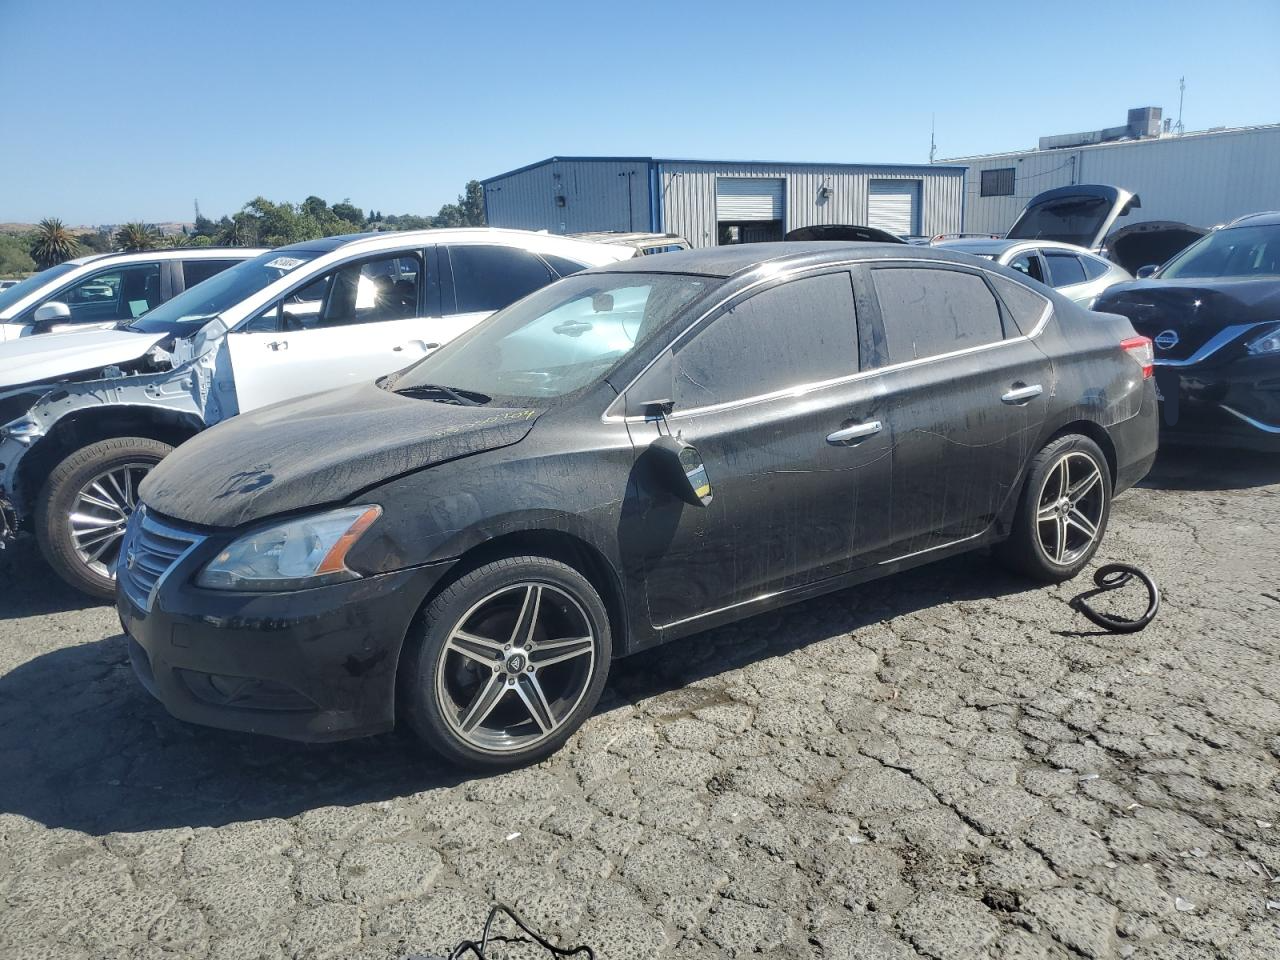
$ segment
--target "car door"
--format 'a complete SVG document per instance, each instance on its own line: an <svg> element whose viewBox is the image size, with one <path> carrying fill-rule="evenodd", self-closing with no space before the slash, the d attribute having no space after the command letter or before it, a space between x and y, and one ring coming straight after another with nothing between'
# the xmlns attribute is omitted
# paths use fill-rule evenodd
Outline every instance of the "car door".
<svg viewBox="0 0 1280 960"><path fill-rule="evenodd" d="M424 252L400 250L347 261L316 278L303 281L293 291L227 335L239 412L283 400L372 379L413 363L438 345L435 326L440 322L437 305L432 301Z"/></svg>
<svg viewBox="0 0 1280 960"><path fill-rule="evenodd" d="M893 449L893 492L885 507L891 530L880 563L975 538L987 529L1020 482L1023 467L1034 451L1052 386L1050 361L1031 338L1023 335L982 271L953 264L893 261L871 265L859 273L884 344L878 381L883 391L885 430Z"/></svg>
<svg viewBox="0 0 1280 960"><path fill-rule="evenodd" d="M440 328L442 342L446 342L497 311L558 279L558 275L537 255L521 248L494 244L454 244L439 246L443 316Z"/></svg>
<svg viewBox="0 0 1280 960"><path fill-rule="evenodd" d="M873 379L859 377L858 319L847 268L778 281L731 301L675 346L670 355L673 403L668 417L628 423L639 458L654 439L668 431L697 446L715 494L707 508L690 507L661 491L641 500L643 513L635 527L644 534L628 561L643 570L649 614L655 627L674 627L727 608L851 571L856 555L877 550L887 535L885 506L890 490L890 433L883 430L882 396Z"/></svg>

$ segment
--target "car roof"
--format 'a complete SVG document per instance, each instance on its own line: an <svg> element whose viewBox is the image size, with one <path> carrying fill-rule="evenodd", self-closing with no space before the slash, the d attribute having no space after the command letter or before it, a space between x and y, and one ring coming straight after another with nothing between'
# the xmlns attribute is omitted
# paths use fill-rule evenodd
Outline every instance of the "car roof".
<svg viewBox="0 0 1280 960"><path fill-rule="evenodd" d="M1224 229L1229 229L1242 226L1272 226L1280 224L1280 211L1268 211L1245 215L1230 222Z"/></svg>
<svg viewBox="0 0 1280 960"><path fill-rule="evenodd" d="M768 263L779 266L816 266L853 259L884 259L933 260L971 266L961 255L934 247L919 247L896 243L825 241L794 241L738 244L658 254L593 268L591 273L624 272L691 274L727 278Z"/></svg>
<svg viewBox="0 0 1280 960"><path fill-rule="evenodd" d="M75 266L104 262L126 262L141 260L182 258L187 259L199 259L231 256L246 259L268 252L268 248L226 247L200 246L202 247L174 247L141 251L121 251L91 254L65 261Z"/></svg>
<svg viewBox="0 0 1280 960"><path fill-rule="evenodd" d="M488 239L501 240L505 238L525 242L532 240L551 243L582 244L588 242L549 232L485 227L462 227L458 228L434 228L405 231L381 231L339 235L309 240L278 248L278 252L303 251L317 253L327 253L342 247L360 245L395 247L420 243L446 243L450 241ZM592 242L591 246L604 247L611 244Z"/></svg>

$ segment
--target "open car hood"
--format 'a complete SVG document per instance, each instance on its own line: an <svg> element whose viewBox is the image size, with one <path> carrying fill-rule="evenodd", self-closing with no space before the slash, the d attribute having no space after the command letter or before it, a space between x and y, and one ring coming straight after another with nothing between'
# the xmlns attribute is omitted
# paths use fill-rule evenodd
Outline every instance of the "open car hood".
<svg viewBox="0 0 1280 960"><path fill-rule="evenodd" d="M1007 234L1007 239L1030 240L1050 240L1073 244L1094 251L1100 250L1104 239L1118 218L1141 206L1140 198L1128 190L1110 185L1083 184L1056 188L1042 192L1031 199Z"/></svg>
<svg viewBox="0 0 1280 960"><path fill-rule="evenodd" d="M469 407L397 395L369 383L280 403L232 418L190 440L156 467L139 489L148 508L176 520L203 526L231 528L280 514L332 505L376 484L439 463L514 444L527 435L540 411L486 406Z"/></svg>
<svg viewBox="0 0 1280 960"><path fill-rule="evenodd" d="M140 358L164 338L164 334L146 334L114 329L96 331L49 334L18 339L0 344L0 388L24 384L56 381L84 371L96 370L109 365L126 363Z"/></svg>

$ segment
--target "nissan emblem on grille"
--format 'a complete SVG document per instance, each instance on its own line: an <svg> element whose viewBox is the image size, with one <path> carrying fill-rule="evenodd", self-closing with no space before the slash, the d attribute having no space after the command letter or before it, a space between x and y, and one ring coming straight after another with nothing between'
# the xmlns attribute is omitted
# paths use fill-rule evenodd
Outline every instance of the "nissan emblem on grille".
<svg viewBox="0 0 1280 960"><path fill-rule="evenodd" d="M1155 346L1163 350L1167 350L1171 349L1177 345L1179 341L1179 335L1175 330L1167 329L1157 334L1154 339Z"/></svg>

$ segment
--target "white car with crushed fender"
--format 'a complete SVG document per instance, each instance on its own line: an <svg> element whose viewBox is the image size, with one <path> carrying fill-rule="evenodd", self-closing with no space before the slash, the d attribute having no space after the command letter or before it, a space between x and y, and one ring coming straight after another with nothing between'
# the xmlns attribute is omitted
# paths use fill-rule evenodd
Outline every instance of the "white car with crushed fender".
<svg viewBox="0 0 1280 960"><path fill-rule="evenodd" d="M136 503L138 483L174 447L212 424L272 403L372 379L410 365L501 308L568 274L636 256L635 248L515 230L464 228L330 237L272 250L224 271L116 329L27 337L0 345L0 545L24 527L33 530L44 558L65 581L91 596L111 598L120 539Z"/></svg>

